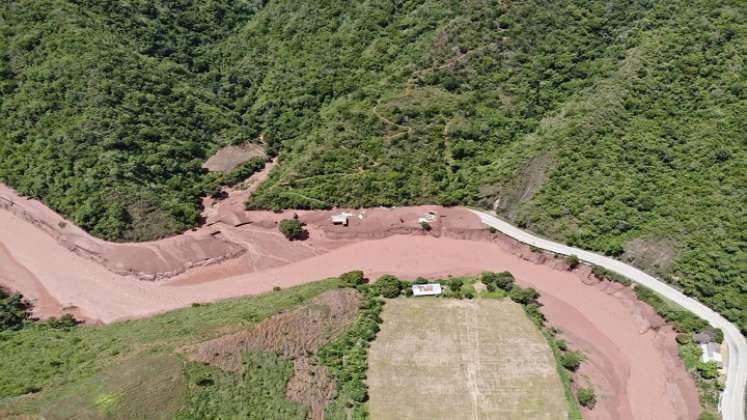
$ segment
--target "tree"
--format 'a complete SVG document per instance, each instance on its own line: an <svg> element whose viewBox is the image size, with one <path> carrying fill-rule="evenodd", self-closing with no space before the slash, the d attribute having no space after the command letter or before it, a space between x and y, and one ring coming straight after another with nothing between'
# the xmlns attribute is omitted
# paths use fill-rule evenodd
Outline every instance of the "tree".
<svg viewBox="0 0 747 420"><path fill-rule="evenodd" d="M509 272L505 271L498 274L495 281L496 286L501 289L507 291L511 291L514 286L514 276Z"/></svg>
<svg viewBox="0 0 747 420"><path fill-rule="evenodd" d="M560 360L561 365L565 368L571 371L575 371L579 368L582 361L584 357L578 352L573 351L569 352L566 352L561 355Z"/></svg>
<svg viewBox="0 0 747 420"><path fill-rule="evenodd" d="M593 408L596 402L596 396L594 390L590 387L583 387L578 389L577 393L577 397L580 404L584 407L589 408Z"/></svg>
<svg viewBox="0 0 747 420"><path fill-rule="evenodd" d="M449 280L449 287L451 291L455 293L459 293L464 283L463 279L459 278L453 278Z"/></svg>
<svg viewBox="0 0 747 420"><path fill-rule="evenodd" d="M696 368L702 378L707 379L716 379L719 375L719 367L717 363L710 361L712 362L697 362Z"/></svg>
<svg viewBox="0 0 747 420"><path fill-rule="evenodd" d="M364 273L359 270L351 271L343 274L339 277L345 285L350 287L354 287L358 285L363 284L364 280Z"/></svg>
<svg viewBox="0 0 747 420"><path fill-rule="evenodd" d="M578 266L580 262L579 258L575 255L570 255L566 257L566 261L570 270L573 270Z"/></svg>
<svg viewBox="0 0 747 420"><path fill-rule="evenodd" d="M605 254L611 256L619 256L623 254L624 250L623 246L621 242L617 240L612 240L607 246L606 251L605 249Z"/></svg>
<svg viewBox="0 0 747 420"><path fill-rule="evenodd" d="M514 301L523 305L528 305L536 302L536 300L539 296L538 292L532 288L525 288L515 287L509 292L509 297Z"/></svg>
<svg viewBox="0 0 747 420"><path fill-rule="evenodd" d="M21 328L30 315L30 304L19 294L8 294L1 290L0 291L0 331L12 329L17 329Z"/></svg>
<svg viewBox="0 0 747 420"><path fill-rule="evenodd" d="M391 275L383 275L376 281L375 285L375 289L377 293L386 298L395 298L399 296L401 292L402 288L402 282L398 278Z"/></svg>
<svg viewBox="0 0 747 420"><path fill-rule="evenodd" d="M306 231L303 229L303 225L299 220L293 219L285 219L280 221L279 226L279 231L289 240L293 240L302 239L305 235Z"/></svg>

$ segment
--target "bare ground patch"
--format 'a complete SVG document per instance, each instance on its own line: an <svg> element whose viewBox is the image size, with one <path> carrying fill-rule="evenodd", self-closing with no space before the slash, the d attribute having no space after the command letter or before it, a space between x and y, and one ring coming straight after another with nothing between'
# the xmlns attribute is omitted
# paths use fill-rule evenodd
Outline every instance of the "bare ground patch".
<svg viewBox="0 0 747 420"><path fill-rule="evenodd" d="M269 351L294 361L294 374L287 386L286 394L289 400L301 403L310 407L310 418L321 419L327 402L334 396L335 382L323 366L316 365L313 356L319 348L344 331L356 318L360 295L353 289L338 289L323 293L301 307L278 314L259 323L253 329L223 336L191 347L184 350L190 360L196 361L218 367L224 370L238 372L242 367L242 354L251 351Z"/></svg>
<svg viewBox="0 0 747 420"><path fill-rule="evenodd" d="M552 165L552 160L549 154L541 153L530 159L517 175L499 190L494 205L494 209L510 213L520 204L530 200L537 193L544 183L547 178L549 170Z"/></svg>
<svg viewBox="0 0 747 420"><path fill-rule="evenodd" d="M646 271L654 273L659 272L666 272L670 271L677 253L676 244L671 240L661 238L649 237L637 238L628 241L624 246L625 251L624 258L636 266L641 268Z"/></svg>
<svg viewBox="0 0 747 420"><path fill-rule="evenodd" d="M397 299L388 301L384 308L382 329L370 347L368 381L370 397L369 408L372 419L485 419L489 418L512 419L566 419L567 408L560 379L556 371L554 358L544 338L519 305L507 300L480 299L475 301L423 298L417 299Z"/></svg>
<svg viewBox="0 0 747 420"><path fill-rule="evenodd" d="M253 158L266 156L262 145L254 143L245 143L240 145L229 145L222 148L207 160L202 167L212 172L228 172L235 168L239 165Z"/></svg>

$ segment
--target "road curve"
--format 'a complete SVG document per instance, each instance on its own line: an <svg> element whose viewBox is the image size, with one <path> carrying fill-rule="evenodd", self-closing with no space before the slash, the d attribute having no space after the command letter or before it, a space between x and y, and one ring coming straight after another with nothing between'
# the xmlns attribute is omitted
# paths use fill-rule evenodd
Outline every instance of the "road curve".
<svg viewBox="0 0 747 420"><path fill-rule="evenodd" d="M728 349L728 357L726 383L721 402L721 414L724 420L745 420L745 387L747 383L747 342L737 327L716 312L694 299L689 297L662 281L632 266L611 258L588 251L558 243L535 235L512 225L507 222L487 213L476 210L470 210L480 218L482 222L523 243L562 255L576 255L580 260L603 267L626 277L633 281L649 288L693 313L706 321L711 325L722 330Z"/></svg>

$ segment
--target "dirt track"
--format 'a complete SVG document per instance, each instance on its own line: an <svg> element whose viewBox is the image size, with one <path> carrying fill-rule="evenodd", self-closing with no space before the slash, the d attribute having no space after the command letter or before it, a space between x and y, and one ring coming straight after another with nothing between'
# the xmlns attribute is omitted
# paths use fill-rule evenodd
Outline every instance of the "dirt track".
<svg viewBox="0 0 747 420"><path fill-rule="evenodd" d="M287 287L362 268L371 278L387 272L406 278L474 274L486 270L510 270L521 284L534 286L542 295L543 310L551 324L558 326L574 347L581 349L590 357L581 373L587 376L600 395L599 405L585 417L604 419L695 419L699 413L695 386L677 358L672 331L647 307L636 301L631 291L590 278L587 271L568 272L561 261L533 252L509 238L487 232L476 216L464 209L446 209L433 206L393 209L369 209L359 218L356 210L349 227L332 226L328 218L334 212L298 212L300 219L308 224L310 238L306 241L288 242L279 235L274 222L293 213L245 212L239 207L243 200L234 197L216 206L207 201L207 226L179 237L143 244L111 244L87 236L36 201L10 196L15 203L0 210L0 259L0 282L44 303L36 308L38 316L56 315L61 307L76 307L80 315L103 322L148 315L200 302L270 291L274 286ZM419 226L416 220L430 210L440 215L427 235ZM105 249L106 262L75 247L70 243ZM13 191L0 186L0 196L7 196ZM223 252L236 252L232 259L219 254ZM159 281L138 281L139 278L164 279Z"/></svg>

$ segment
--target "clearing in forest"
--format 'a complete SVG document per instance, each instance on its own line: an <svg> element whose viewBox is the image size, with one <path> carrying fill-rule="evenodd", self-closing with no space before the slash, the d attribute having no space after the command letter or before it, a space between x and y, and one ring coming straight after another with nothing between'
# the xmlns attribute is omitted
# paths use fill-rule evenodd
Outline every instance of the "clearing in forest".
<svg viewBox="0 0 747 420"><path fill-rule="evenodd" d="M389 300L384 307L382 329L370 347L368 381L370 397L369 409L373 419L567 419L567 407L562 386L550 348L538 329L525 315L521 306L506 299L461 300L433 298L401 299Z"/></svg>

